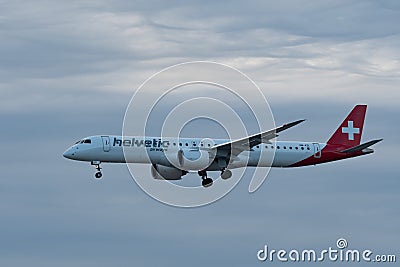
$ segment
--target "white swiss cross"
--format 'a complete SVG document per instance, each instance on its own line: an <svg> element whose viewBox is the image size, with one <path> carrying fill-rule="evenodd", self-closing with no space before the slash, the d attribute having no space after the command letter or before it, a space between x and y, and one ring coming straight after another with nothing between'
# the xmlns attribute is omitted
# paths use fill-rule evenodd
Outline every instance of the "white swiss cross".
<svg viewBox="0 0 400 267"><path fill-rule="evenodd" d="M353 123L353 121L348 121L348 127L342 127L342 133L344 133L348 134L348 140L354 140L354 134L359 134L360 132L360 128L354 128Z"/></svg>

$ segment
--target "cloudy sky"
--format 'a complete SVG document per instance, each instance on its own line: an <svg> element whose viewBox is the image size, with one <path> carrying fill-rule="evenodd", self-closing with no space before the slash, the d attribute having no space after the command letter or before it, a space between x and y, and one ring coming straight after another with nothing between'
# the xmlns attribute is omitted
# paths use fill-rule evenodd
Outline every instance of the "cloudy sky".
<svg viewBox="0 0 400 267"><path fill-rule="evenodd" d="M324 249L335 244L337 238L346 237L351 248L370 249L378 253L400 255L399 177L398 140L400 109L400 5L398 1L264 1L211 2L206 1L101 1L0 1L0 115L2 148L0 190L0 265L7 266L178 266L230 265L247 266L269 264L257 262L256 254L265 244L275 249ZM120 134L125 110L134 91L149 76L171 65L192 60L209 60L231 65L244 72L258 84L268 99L277 124L306 117L307 122L281 135L281 140L297 139L324 142L355 103L365 103L369 105L363 140L385 138L375 149L375 154L346 161L295 169L273 169L264 185L255 194L247 194L249 179L243 179L235 189L223 199L211 205L193 209L172 208L155 201L137 187L124 164L104 165L104 179L98 181L93 178L94 171L90 164L70 161L62 158L63 151L76 140L94 134Z"/></svg>

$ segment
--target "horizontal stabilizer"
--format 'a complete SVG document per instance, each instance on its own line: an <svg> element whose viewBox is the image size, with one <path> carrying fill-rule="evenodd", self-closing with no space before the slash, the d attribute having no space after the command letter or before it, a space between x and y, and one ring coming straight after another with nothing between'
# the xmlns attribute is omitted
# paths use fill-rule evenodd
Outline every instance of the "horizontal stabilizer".
<svg viewBox="0 0 400 267"><path fill-rule="evenodd" d="M352 148L347 149L340 151L343 153L351 153L361 151L364 149L369 147L383 140L384 139L380 139L376 140L373 140L357 146L352 147Z"/></svg>

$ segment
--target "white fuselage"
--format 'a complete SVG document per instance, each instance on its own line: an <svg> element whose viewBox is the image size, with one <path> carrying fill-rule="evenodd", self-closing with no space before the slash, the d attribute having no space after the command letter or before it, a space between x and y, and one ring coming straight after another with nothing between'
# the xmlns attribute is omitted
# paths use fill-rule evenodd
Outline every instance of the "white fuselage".
<svg viewBox="0 0 400 267"><path fill-rule="evenodd" d="M229 140L220 139L216 139L206 142L201 138L181 138L177 139L171 138L147 137L125 137L110 135L88 137L70 147L64 154L65 157L76 160L122 163L148 163L158 164L166 166L172 166L166 155L169 151L175 151L180 150L187 151L187 154L194 153L199 153L199 151L206 151L213 146L229 142ZM323 143L307 142L276 141L266 144L262 144L255 146L249 151L245 151L236 157L231 159L230 168L237 168L249 166L270 167L288 167L310 157L321 158L321 150L327 145ZM216 163L213 163L206 169L211 171L220 169Z"/></svg>

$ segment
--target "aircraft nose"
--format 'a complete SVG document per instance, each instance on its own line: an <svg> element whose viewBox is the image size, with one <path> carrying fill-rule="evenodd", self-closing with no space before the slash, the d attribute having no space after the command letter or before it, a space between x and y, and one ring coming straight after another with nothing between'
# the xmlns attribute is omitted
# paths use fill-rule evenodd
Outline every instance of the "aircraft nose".
<svg viewBox="0 0 400 267"><path fill-rule="evenodd" d="M75 154L75 153L72 148L70 148L64 152L63 155L64 157L69 159L73 159L73 158Z"/></svg>

